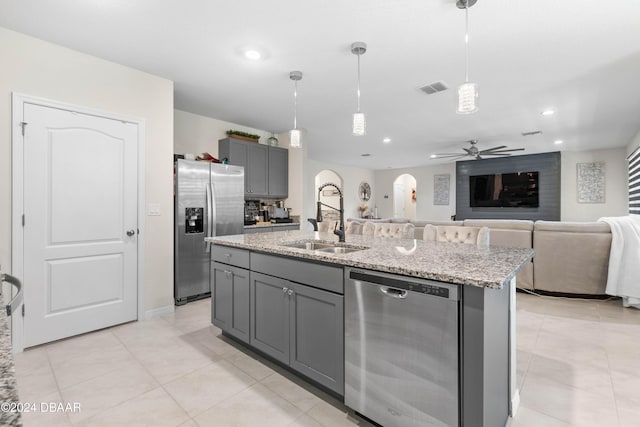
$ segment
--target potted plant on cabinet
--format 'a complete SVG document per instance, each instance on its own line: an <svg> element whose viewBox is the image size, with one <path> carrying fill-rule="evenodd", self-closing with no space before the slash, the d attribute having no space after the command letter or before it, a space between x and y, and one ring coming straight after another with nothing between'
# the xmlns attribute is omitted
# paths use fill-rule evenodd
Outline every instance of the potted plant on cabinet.
<svg viewBox="0 0 640 427"><path fill-rule="evenodd" d="M227 130L226 132L227 136L231 138L243 140L251 142L256 142L257 144L260 137L259 135L258 135L236 130Z"/></svg>

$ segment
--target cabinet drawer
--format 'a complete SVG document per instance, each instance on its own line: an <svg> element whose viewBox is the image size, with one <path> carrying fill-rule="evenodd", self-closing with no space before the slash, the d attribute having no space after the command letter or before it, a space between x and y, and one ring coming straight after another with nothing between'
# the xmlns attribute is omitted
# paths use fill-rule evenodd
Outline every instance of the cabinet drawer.
<svg viewBox="0 0 640 427"><path fill-rule="evenodd" d="M249 261L249 251L242 249L213 244L211 251L211 260L214 261L239 267L248 269L250 264Z"/></svg>
<svg viewBox="0 0 640 427"><path fill-rule="evenodd" d="M251 252L251 270L273 276L308 285L340 294L344 294L344 287L343 268L287 258L280 256L274 256Z"/></svg>

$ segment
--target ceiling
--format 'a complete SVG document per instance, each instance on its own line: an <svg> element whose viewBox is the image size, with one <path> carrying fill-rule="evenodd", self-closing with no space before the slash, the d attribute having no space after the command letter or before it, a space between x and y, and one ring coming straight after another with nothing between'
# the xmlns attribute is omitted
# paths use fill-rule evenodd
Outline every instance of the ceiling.
<svg viewBox="0 0 640 427"><path fill-rule="evenodd" d="M524 154L562 150L586 150L627 146L640 127L640 0L479 0L470 10L470 80L479 86L479 113L466 116L456 114L456 87L464 81L464 11L455 7L455 0L331 0L304 2L297 0L135 0L0 0L0 26L170 79L175 83L175 108L260 129L283 133L293 126L293 85L288 72L298 69L305 74L298 84L298 127L306 129L309 158L375 169L418 166L438 162L428 157L435 152L461 152L466 140L478 139L479 150L499 145L525 149ZM349 50L353 41L367 42L368 50L361 58L362 111L367 114L367 136L351 136L351 115L356 109L357 58ZM431 95L424 94L419 87L441 80L451 89ZM265 58L252 62L242 55L246 46L261 49ZM548 107L557 111L552 117L539 114ZM521 133L541 130L541 135L523 137ZM382 141L385 136L393 140L386 145Z"/></svg>

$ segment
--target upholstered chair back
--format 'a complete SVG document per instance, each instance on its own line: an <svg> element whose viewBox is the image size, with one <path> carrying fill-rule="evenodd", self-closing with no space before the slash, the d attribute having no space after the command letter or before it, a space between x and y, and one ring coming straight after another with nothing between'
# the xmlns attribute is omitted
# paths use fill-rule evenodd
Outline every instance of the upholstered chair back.
<svg viewBox="0 0 640 427"><path fill-rule="evenodd" d="M345 226L345 234L362 234L363 223L356 221L348 221Z"/></svg>
<svg viewBox="0 0 640 427"><path fill-rule="evenodd" d="M468 244L474 244L480 247L489 247L490 233L488 227L451 226L435 226L427 223L422 239L427 240L443 242L450 242Z"/></svg>
<svg viewBox="0 0 640 427"><path fill-rule="evenodd" d="M362 234L370 236L378 237L395 238L410 239L414 238L414 234L415 226L410 223L380 223L366 222L362 228Z"/></svg>
<svg viewBox="0 0 640 427"><path fill-rule="evenodd" d="M321 232L333 232L336 227L339 227L339 221L335 220L330 220L326 221L323 221L318 223L318 231Z"/></svg>

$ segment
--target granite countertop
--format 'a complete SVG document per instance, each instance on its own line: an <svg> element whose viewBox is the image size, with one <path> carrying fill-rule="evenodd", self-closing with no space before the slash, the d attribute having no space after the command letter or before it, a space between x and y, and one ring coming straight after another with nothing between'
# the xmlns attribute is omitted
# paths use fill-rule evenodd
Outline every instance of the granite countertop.
<svg viewBox="0 0 640 427"><path fill-rule="evenodd" d="M244 227L245 229L249 229L267 227L273 227L294 226L298 226L301 224L298 222L292 222L290 223L266 223L251 225L245 225Z"/></svg>
<svg viewBox="0 0 640 427"><path fill-rule="evenodd" d="M501 288L510 281L521 268L534 256L533 249L499 247L479 248L473 245L443 242L432 242L410 239L379 238L357 235L346 235L347 244L361 246L367 249L344 254L338 254L286 247L281 244L312 239L337 242L337 236L331 233L321 232L287 231L276 233L264 233L215 237L204 239L219 245L229 246L272 254L307 259L335 264L434 280L463 285L494 288Z"/></svg>
<svg viewBox="0 0 640 427"><path fill-rule="evenodd" d="M6 314L4 305L0 305L0 388L0 404L17 404L19 400L15 375L11 343L11 330L9 326L10 319ZM0 425L5 426L17 426L22 425L20 414L15 407L9 406L9 410L0 410ZM1 287L0 289L0 301L2 301Z"/></svg>

